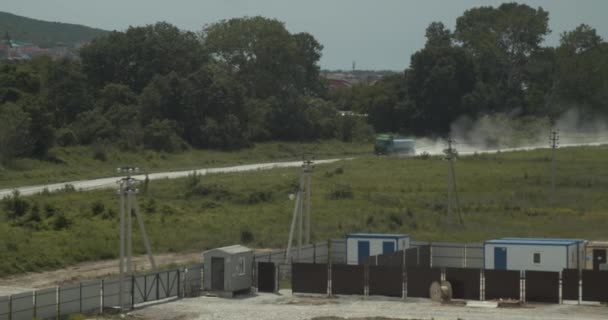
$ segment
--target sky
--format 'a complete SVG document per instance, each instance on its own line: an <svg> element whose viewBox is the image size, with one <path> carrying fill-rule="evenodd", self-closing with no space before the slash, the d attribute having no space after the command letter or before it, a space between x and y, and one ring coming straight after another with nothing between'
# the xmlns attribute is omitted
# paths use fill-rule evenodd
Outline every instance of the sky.
<svg viewBox="0 0 608 320"><path fill-rule="evenodd" d="M428 24L434 21L440 21L453 30L456 18L468 9L479 6L496 6L505 1L491 0L172 0L1 0L0 10L37 19L79 24L110 30L123 30L131 26L137 26L166 21L186 30L200 31L204 25L235 17L262 15L283 21L290 32L310 32L324 47L320 64L323 69L351 69L354 61L358 70L404 70L409 64L411 55L425 45L424 33ZM557 45L560 33L573 29L583 22L595 28L604 39L608 39L608 0L519 0L533 7L542 7L550 13L550 28L552 32L546 39L546 45Z"/></svg>

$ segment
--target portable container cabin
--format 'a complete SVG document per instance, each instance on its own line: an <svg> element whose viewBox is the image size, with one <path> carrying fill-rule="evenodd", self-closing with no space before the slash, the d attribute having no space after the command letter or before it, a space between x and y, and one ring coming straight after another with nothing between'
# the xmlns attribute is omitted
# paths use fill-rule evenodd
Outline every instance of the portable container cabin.
<svg viewBox="0 0 608 320"><path fill-rule="evenodd" d="M406 234L383 234L361 233L353 233L347 235L347 264L362 264L365 258L369 256L392 253L393 252L409 248L410 244L410 237Z"/></svg>
<svg viewBox="0 0 608 320"><path fill-rule="evenodd" d="M485 269L508 270L560 271L564 269L576 269L584 267L584 252L585 244L583 240L573 239L549 239L527 238L500 238L502 239L489 240L484 242L484 259Z"/></svg>
<svg viewBox="0 0 608 320"><path fill-rule="evenodd" d="M232 296L236 293L250 291L252 280L252 271L253 251L246 247L239 245L217 248L203 252L203 263L204 267L203 280L203 290L226 296Z"/></svg>
<svg viewBox="0 0 608 320"><path fill-rule="evenodd" d="M608 252L608 241L588 241L586 248L586 269L595 270L608 270L608 258L607 260Z"/></svg>

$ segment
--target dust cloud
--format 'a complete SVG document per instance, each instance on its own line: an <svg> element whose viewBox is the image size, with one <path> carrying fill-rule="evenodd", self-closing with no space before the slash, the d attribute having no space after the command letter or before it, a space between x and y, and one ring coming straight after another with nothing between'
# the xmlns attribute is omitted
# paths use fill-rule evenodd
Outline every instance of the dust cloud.
<svg viewBox="0 0 608 320"><path fill-rule="evenodd" d="M608 121L606 117L593 116L580 111L576 108L571 108L553 121L548 118L526 117L515 117L504 114L487 115L476 119L464 116L452 123L450 132L450 136L455 142L454 146L460 154L466 154L546 148L550 148L550 137L553 130L558 132L560 147L587 145L597 145L608 144ZM416 154L442 155L447 146L446 138L438 138L418 137L416 143Z"/></svg>

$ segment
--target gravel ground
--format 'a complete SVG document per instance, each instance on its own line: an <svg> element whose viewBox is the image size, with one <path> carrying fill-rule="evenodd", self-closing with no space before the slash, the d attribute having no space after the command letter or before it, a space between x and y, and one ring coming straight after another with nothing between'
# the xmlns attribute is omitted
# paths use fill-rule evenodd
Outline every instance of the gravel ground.
<svg viewBox="0 0 608 320"><path fill-rule="evenodd" d="M292 296L290 291L285 290L278 294L263 294L235 299L227 299L212 297L201 297L148 306L132 313L132 318L156 320L182 319L213 320L251 319L270 320L298 319L305 320L321 317L334 317L366 319L372 317L383 317L399 319L477 319L481 320L542 319L569 319L608 319L608 306L553 305L536 304L518 308L475 308L460 306L441 305L426 299L410 299L403 301L395 299L383 298L342 297L329 299L324 297Z"/></svg>

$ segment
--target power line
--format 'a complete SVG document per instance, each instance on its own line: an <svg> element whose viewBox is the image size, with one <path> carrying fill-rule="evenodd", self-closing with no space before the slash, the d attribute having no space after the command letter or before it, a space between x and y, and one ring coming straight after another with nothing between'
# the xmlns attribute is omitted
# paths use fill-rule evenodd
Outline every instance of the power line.
<svg viewBox="0 0 608 320"><path fill-rule="evenodd" d="M453 163L458 156L457 150L453 146L456 142L449 136L447 140L448 147L444 151L448 164L447 187L447 208L448 216L452 216L452 192L454 193L456 204L458 216L459 223L463 224L460 201L457 188L455 172Z"/></svg>
<svg viewBox="0 0 608 320"><path fill-rule="evenodd" d="M559 146L559 130L553 130L550 135L551 157L551 191L550 202L551 206L555 205L556 182L555 173L556 175L556 160L555 156L556 150Z"/></svg>
<svg viewBox="0 0 608 320"><path fill-rule="evenodd" d="M120 245L119 249L120 253L119 270L119 303L121 312L133 304L125 300L124 291L125 273L129 276L133 275L132 262L132 214L135 213L139 227L152 269L155 270L156 266L142 216L141 215L139 206L136 196L139 191L136 184L137 180L131 176L139 171L137 167L120 167L117 172L127 175L118 181L119 185L118 193L120 198ZM125 266L125 257L126 259L126 269Z"/></svg>
<svg viewBox="0 0 608 320"><path fill-rule="evenodd" d="M290 230L288 242L285 259L286 259L286 263L290 263L291 255L291 251L296 225L297 223L297 234L298 238L297 249L297 260L299 261L301 257L301 248L303 244L310 244L311 225L310 221L311 193L311 179L314 161L314 154L308 153L303 155L303 163L301 167L300 180L298 188L296 191L295 199L295 203Z"/></svg>

